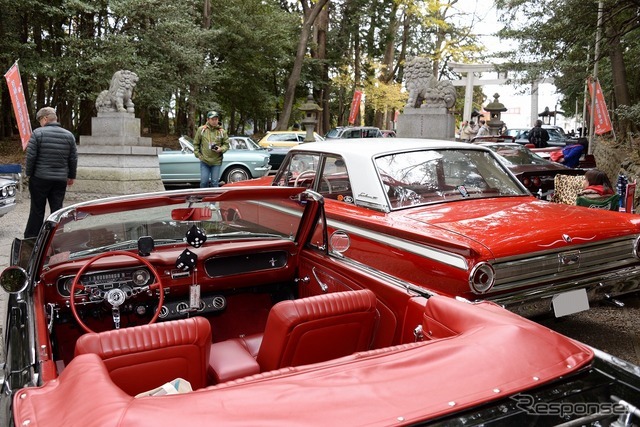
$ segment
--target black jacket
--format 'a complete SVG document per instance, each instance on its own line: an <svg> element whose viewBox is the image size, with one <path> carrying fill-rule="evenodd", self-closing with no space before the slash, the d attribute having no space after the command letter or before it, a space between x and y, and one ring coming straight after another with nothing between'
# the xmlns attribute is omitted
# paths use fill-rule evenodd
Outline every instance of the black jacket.
<svg viewBox="0 0 640 427"><path fill-rule="evenodd" d="M530 130L528 138L529 142L537 148L542 148L547 147L549 139L550 138L548 132L543 127L536 126Z"/></svg>
<svg viewBox="0 0 640 427"><path fill-rule="evenodd" d="M56 181L65 181L76 178L78 157L75 138L72 133L61 127L59 123L53 122L45 125L34 130L28 143L26 157L25 175L30 177L34 176L41 179Z"/></svg>

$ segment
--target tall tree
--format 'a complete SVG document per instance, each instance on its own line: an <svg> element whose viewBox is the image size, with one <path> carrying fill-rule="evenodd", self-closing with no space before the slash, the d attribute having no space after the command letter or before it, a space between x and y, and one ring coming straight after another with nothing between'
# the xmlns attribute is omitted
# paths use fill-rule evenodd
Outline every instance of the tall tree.
<svg viewBox="0 0 640 427"><path fill-rule="evenodd" d="M322 9L327 4L328 0L316 0L313 4L309 1L305 0L299 0L303 10L304 18L297 47L295 59L287 83L283 104L283 108L275 130L286 130L288 125L291 114L294 101L296 87L299 81L306 52L311 29Z"/></svg>

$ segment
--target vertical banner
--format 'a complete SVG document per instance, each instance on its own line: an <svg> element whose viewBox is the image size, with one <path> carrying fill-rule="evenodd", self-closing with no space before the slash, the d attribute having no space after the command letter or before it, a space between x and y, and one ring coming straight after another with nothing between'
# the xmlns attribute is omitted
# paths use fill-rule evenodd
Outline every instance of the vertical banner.
<svg viewBox="0 0 640 427"><path fill-rule="evenodd" d="M600 84L597 79L595 82L596 89L595 98L595 110L592 114L594 122L594 129L595 134L600 135L612 131L612 126L606 105ZM589 77L588 83L588 87L590 95L593 99L594 80Z"/></svg>
<svg viewBox="0 0 640 427"><path fill-rule="evenodd" d="M360 104L362 96L362 91L357 90L354 92L353 99L351 105L348 121L349 124L352 125L354 124L357 116L360 111Z"/></svg>
<svg viewBox="0 0 640 427"><path fill-rule="evenodd" d="M25 150L32 132L32 130L21 80L17 61L7 72L4 76L8 86L21 139L23 150Z"/></svg>

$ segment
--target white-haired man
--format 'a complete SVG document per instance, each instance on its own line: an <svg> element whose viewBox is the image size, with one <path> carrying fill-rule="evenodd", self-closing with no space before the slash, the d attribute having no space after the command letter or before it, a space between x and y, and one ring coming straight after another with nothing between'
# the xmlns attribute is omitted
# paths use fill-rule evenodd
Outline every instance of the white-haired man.
<svg viewBox="0 0 640 427"><path fill-rule="evenodd" d="M78 157L75 137L71 132L61 127L58 122L56 111L50 107L44 107L37 112L36 119L41 126L34 130L29 140L26 152L26 160L25 175L29 177L29 189L31 201L29 216L23 237L28 238L37 236L44 221L46 204L49 203L50 212L54 212L62 208L67 186L72 185L76 177Z"/></svg>

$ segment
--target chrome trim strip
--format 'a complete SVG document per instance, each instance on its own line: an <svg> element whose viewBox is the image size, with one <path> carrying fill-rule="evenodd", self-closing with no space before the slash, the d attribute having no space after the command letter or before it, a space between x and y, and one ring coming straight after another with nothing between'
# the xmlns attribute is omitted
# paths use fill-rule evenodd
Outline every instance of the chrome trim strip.
<svg viewBox="0 0 640 427"><path fill-rule="evenodd" d="M340 221L333 220L328 218L327 221L329 226L339 230L343 230L362 237L421 256L463 270L468 270L467 260L462 256L445 252L441 250L433 248L420 244L381 233L374 232L357 226L350 225Z"/></svg>

